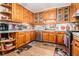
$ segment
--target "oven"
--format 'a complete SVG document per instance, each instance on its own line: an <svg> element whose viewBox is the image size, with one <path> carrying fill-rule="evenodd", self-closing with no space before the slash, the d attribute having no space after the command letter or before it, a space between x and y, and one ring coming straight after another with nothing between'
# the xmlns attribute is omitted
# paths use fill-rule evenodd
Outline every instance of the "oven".
<svg viewBox="0 0 79 59"><path fill-rule="evenodd" d="M67 48L67 53L70 57L71 55L71 45L73 37L71 36L73 36L71 31L67 31L66 30L65 35L64 43Z"/></svg>

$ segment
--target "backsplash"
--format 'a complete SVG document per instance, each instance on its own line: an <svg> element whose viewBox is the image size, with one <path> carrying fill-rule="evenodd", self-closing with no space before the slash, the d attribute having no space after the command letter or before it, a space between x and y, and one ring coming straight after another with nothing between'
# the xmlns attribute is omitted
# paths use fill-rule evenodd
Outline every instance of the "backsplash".
<svg viewBox="0 0 79 59"><path fill-rule="evenodd" d="M76 30L76 27L78 27L78 23L65 23L63 24L51 24L41 25L37 26L37 24L34 28L38 30L47 30L60 31L68 31L66 30L71 31L78 31L79 29L77 28Z"/></svg>

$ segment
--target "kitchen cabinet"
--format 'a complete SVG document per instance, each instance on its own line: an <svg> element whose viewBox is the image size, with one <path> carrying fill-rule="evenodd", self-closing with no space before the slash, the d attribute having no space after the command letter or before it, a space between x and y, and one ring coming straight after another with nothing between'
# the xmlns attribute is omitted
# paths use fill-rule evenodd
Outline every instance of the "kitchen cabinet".
<svg viewBox="0 0 79 59"><path fill-rule="evenodd" d="M17 31L16 36L16 48L18 48L22 46L23 45L24 45L23 39L24 40L25 39L24 36L25 38L24 34L19 34Z"/></svg>
<svg viewBox="0 0 79 59"><path fill-rule="evenodd" d="M17 22L22 22L23 16L23 10L22 6L16 3L13 3L12 6L12 21Z"/></svg>
<svg viewBox="0 0 79 59"><path fill-rule="evenodd" d="M26 43L29 43L31 40L30 32L26 32Z"/></svg>
<svg viewBox="0 0 79 59"><path fill-rule="evenodd" d="M15 3L13 3L12 6L12 21L17 22L21 22L20 15L21 12L19 11L21 11L19 5ZM21 17L22 17L22 16L21 15Z"/></svg>
<svg viewBox="0 0 79 59"><path fill-rule="evenodd" d="M63 21L63 15L62 17L63 13L63 9L61 8L57 8L57 23L62 23Z"/></svg>
<svg viewBox="0 0 79 59"><path fill-rule="evenodd" d="M28 9L27 11L24 7L23 12L23 21L24 23L28 23L29 19L28 15L29 16L28 14Z"/></svg>
<svg viewBox="0 0 79 59"><path fill-rule="evenodd" d="M79 56L79 37L78 36L74 36L73 38L72 47L72 55L75 56Z"/></svg>
<svg viewBox="0 0 79 59"><path fill-rule="evenodd" d="M56 37L55 33L49 33L49 42L55 43Z"/></svg>
<svg viewBox="0 0 79 59"><path fill-rule="evenodd" d="M56 16L57 18L56 13L56 8L55 8L51 10L49 10L49 14L48 18L51 20L56 20Z"/></svg>
<svg viewBox="0 0 79 59"><path fill-rule="evenodd" d="M64 21L65 22L69 22L69 18L70 10L69 12L70 8L69 6L66 7L64 7L63 10L63 15L64 19L63 17Z"/></svg>
<svg viewBox="0 0 79 59"><path fill-rule="evenodd" d="M64 40L62 39L64 39L64 35L62 34L57 34L57 43L60 44L64 44Z"/></svg>
<svg viewBox="0 0 79 59"><path fill-rule="evenodd" d="M48 42L49 42L49 39L48 32L44 32L42 33L43 37L43 41Z"/></svg>
<svg viewBox="0 0 79 59"><path fill-rule="evenodd" d="M31 31L30 33L31 39L30 37L31 41L35 40L35 31Z"/></svg>
<svg viewBox="0 0 79 59"><path fill-rule="evenodd" d="M70 22L76 22L76 18L74 16L77 9L76 8L76 4L74 3L72 3L70 7Z"/></svg>
<svg viewBox="0 0 79 59"><path fill-rule="evenodd" d="M76 12L79 8L79 3L72 3L70 7L70 22L79 22L77 18L75 16Z"/></svg>
<svg viewBox="0 0 79 59"><path fill-rule="evenodd" d="M21 5L16 3L12 3L12 21L24 23L30 23L34 22L33 19L34 21L33 17L33 13L26 9L22 6Z"/></svg>
<svg viewBox="0 0 79 59"><path fill-rule="evenodd" d="M41 12L41 15L40 15L43 20L56 20L56 8L52 9Z"/></svg>
<svg viewBox="0 0 79 59"><path fill-rule="evenodd" d="M79 9L79 3L73 3L76 5L76 9Z"/></svg>
<svg viewBox="0 0 79 59"><path fill-rule="evenodd" d="M64 44L64 32L57 32L56 35L57 39L57 43L60 44Z"/></svg>
<svg viewBox="0 0 79 59"><path fill-rule="evenodd" d="M72 49L72 55L75 56L79 56L79 42L75 41L73 44Z"/></svg>
<svg viewBox="0 0 79 59"><path fill-rule="evenodd" d="M43 41L48 42L50 42L60 44L64 44L64 39L63 41L64 37L64 32L42 32Z"/></svg>
<svg viewBox="0 0 79 59"><path fill-rule="evenodd" d="M69 22L70 16L69 18L70 14L69 16L70 12L70 7L69 6L65 6L67 7L57 8L57 23L62 23Z"/></svg>
<svg viewBox="0 0 79 59"><path fill-rule="evenodd" d="M35 40L35 31L29 31L25 32L20 32L14 33L15 35L15 37L12 35L16 40L16 48L18 48L26 44L27 44L32 41Z"/></svg>

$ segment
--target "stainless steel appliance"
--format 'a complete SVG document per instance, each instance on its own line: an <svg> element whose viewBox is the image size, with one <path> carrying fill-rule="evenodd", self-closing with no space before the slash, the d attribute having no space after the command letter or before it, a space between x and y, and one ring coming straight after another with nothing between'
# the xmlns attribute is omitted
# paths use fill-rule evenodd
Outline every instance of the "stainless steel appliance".
<svg viewBox="0 0 79 59"><path fill-rule="evenodd" d="M70 57L71 55L71 48L72 38L73 40L72 36L73 36L71 31L66 31L65 33L65 37L64 41L66 41L64 43L67 48L67 53Z"/></svg>

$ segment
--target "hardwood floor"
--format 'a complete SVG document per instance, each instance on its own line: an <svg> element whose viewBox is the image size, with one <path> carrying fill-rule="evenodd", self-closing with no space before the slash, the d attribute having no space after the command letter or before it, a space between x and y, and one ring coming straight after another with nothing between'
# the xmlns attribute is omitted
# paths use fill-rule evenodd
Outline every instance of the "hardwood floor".
<svg viewBox="0 0 79 59"><path fill-rule="evenodd" d="M48 43L37 42L33 42L27 45L33 46L32 47L28 49L24 49L23 51L18 54L17 52L16 54L16 50L10 53L4 55L7 56L53 56L55 51L56 46L60 46L59 45ZM62 47L62 46L61 45L61 47Z"/></svg>

